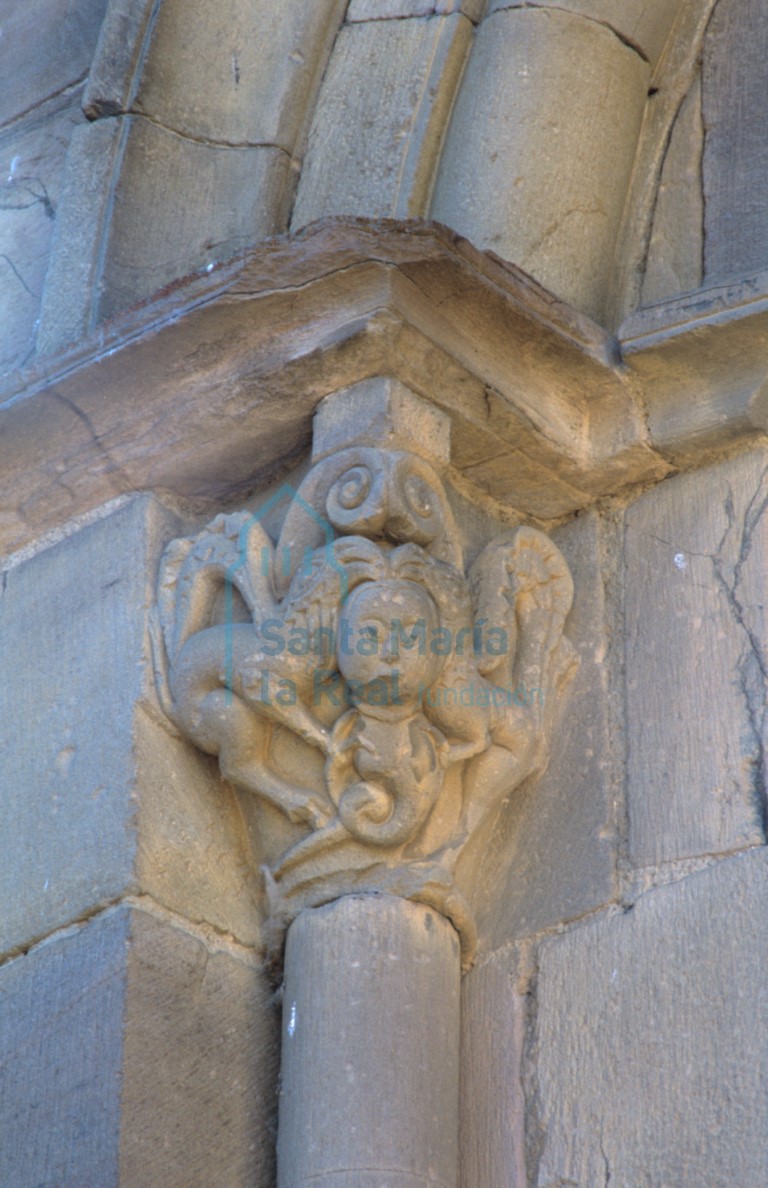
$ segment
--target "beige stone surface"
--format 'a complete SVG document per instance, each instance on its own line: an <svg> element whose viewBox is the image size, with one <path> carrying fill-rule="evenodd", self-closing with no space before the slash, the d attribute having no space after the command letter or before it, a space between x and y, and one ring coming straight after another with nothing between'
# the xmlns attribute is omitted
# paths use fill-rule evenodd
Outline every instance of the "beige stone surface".
<svg viewBox="0 0 768 1188"><path fill-rule="evenodd" d="M143 698L151 710L154 702L146 629L159 553L179 522L150 497L140 496L2 574L1 670L16 676L0 688L2 794L4 802L0 896L5 904L0 931L0 953L12 950L46 934L135 888L148 891L173 910L252 942L257 937L257 876L249 870L239 811L234 800L202 760L137 708Z"/></svg>
<svg viewBox="0 0 768 1188"><path fill-rule="evenodd" d="M762 442L768 425L768 388L765 382L764 345L768 316L768 272L759 272L739 280L711 285L634 312L619 329L623 354L643 390L651 440L675 466L685 469L700 465L726 449Z"/></svg>
<svg viewBox="0 0 768 1188"><path fill-rule="evenodd" d="M251 0L164 0L154 24L133 108L168 127L201 139L224 144L277 146L294 153L308 116L345 8L344 0L313 0L312 4ZM239 190L236 197L228 194L224 201L244 201L247 191Z"/></svg>
<svg viewBox="0 0 768 1188"><path fill-rule="evenodd" d="M702 67L702 110L706 133L703 156L703 179L706 216L704 269L707 282L730 280L768 266L768 190L766 186L768 110L768 79L762 66L768 52L768 25L761 0L720 0L707 30Z"/></svg>
<svg viewBox="0 0 768 1188"><path fill-rule="evenodd" d="M574 578L574 602L566 628L580 661L572 683L561 697L548 767L539 779L516 789L482 855L475 855L474 877L479 887L481 946L493 948L580 916L612 900L617 894L615 870L617 839L614 806L616 774L610 743L609 701L618 695L613 682L604 580L613 544L598 514L589 511L552 535L566 558Z"/></svg>
<svg viewBox="0 0 768 1188"><path fill-rule="evenodd" d="M67 517L89 511L120 492L149 488L232 504L286 471L309 446L312 411L322 397L377 374L394 376L453 417L453 463L476 488L532 514L564 515L628 483L660 478L672 468L649 444L632 372L617 367L616 341L589 319L549 294L523 273L433 224L338 219L325 222L293 238L277 238L230 262L198 274L97 329L79 345L39 362L2 384L0 463L9 480L0 508L0 542L18 548ZM764 366L757 319L746 318L740 352L752 370ZM59 457L52 458L46 444L55 427ZM718 405L701 415L722 424ZM728 432L745 432L738 417Z"/></svg>
<svg viewBox="0 0 768 1188"><path fill-rule="evenodd" d="M136 778L132 734L134 704L141 694L147 583L169 525L147 499L140 499L5 573L3 580L2 672L15 674L14 682L2 682L0 716L4 724L2 747L3 795L5 806L1 897L5 905L0 933L0 952L37 938L119 895L131 881L135 843L133 792Z"/></svg>
<svg viewBox="0 0 768 1188"><path fill-rule="evenodd" d="M138 116L98 120L77 132L69 155L58 225L45 289L37 350L44 356L78 341L96 323L139 302L171 282L227 258L284 227L291 195L291 170L288 155L275 148L230 148L209 145L182 137Z"/></svg>
<svg viewBox="0 0 768 1188"><path fill-rule="evenodd" d="M268 147L244 148L217 147L187 139L142 118L127 119L127 138L110 221L98 311L99 320L130 306L181 277L235 255L253 243L284 229L291 198L292 177L289 158L281 150ZM158 217L146 219L149 211L158 211Z"/></svg>
<svg viewBox="0 0 768 1188"><path fill-rule="evenodd" d="M489 0L488 14L501 10L528 7L558 8L604 25L648 60L655 66L661 54L681 6L682 0L624 0L619 4L612 0L527 0L523 4L513 0Z"/></svg>
<svg viewBox="0 0 768 1188"><path fill-rule="evenodd" d="M130 109L146 50L146 42L156 5L154 0L108 0L98 39L89 70L83 97L83 110L90 119L121 114Z"/></svg>
<svg viewBox="0 0 768 1188"><path fill-rule="evenodd" d="M685 172L697 138L689 145L686 140L692 115L690 104L685 106L685 119L680 121L681 107L690 94L694 105L705 36L716 0L696 0L679 7L674 29L668 40L663 54L653 73L622 223L617 242L610 294L607 306L608 325L619 326L630 313L642 304L642 289L662 176L668 156L667 182ZM677 210L684 193L675 184L670 195L673 209ZM688 244L697 233L694 225L686 224L683 241ZM669 212L670 201L662 202Z"/></svg>
<svg viewBox="0 0 768 1188"><path fill-rule="evenodd" d="M682 858L732 850L763 842L766 639L763 590L768 544L766 509L768 501L768 458L764 448L695 473L678 476L651 490L628 508L626 515L626 679L629 732L628 779L630 858L641 867Z"/></svg>
<svg viewBox="0 0 768 1188"><path fill-rule="evenodd" d="M631 911L581 926L541 945L537 998L538 1016L530 1056L530 1182L544 1188L556 1184L658 1186L742 1185L757 1188L768 1179L768 1112L763 1088L768 1072L768 980L766 976L768 867L764 850L723 861L693 876L642 896Z"/></svg>
<svg viewBox="0 0 768 1188"><path fill-rule="evenodd" d="M225 1183L269 1188L274 1182L274 1151L279 1025L271 990L253 953L187 932L161 917L121 905L59 935L0 968L0 1079L1 1175L3 1184L26 1188L42 1185L164 1184L176 1188Z"/></svg>
<svg viewBox="0 0 768 1188"><path fill-rule="evenodd" d="M563 479L555 470L548 472L533 464L524 451L505 451L496 457L464 467L462 473L481 489L492 490L497 498L510 504L518 510L528 509L534 515L543 519L555 518L567 507L571 508L588 505L592 501L587 493Z"/></svg>
<svg viewBox="0 0 768 1188"><path fill-rule="evenodd" d="M119 911L109 913L0 967L0 1132L0 1183L18 1188L33 1188L38 1185L117 1184L120 1117L119 1089L122 1058L122 1024L125 1014L127 914Z"/></svg>
<svg viewBox="0 0 768 1188"><path fill-rule="evenodd" d="M38 355L44 357L76 342L92 330L94 307L98 299L98 285L102 263L101 252L110 216L113 176L123 149L127 128L124 121L111 119L98 121L75 129L67 156L49 264L45 278L36 346Z"/></svg>
<svg viewBox="0 0 768 1188"><path fill-rule="evenodd" d="M88 71L106 6L106 0L79 0L74 4L69 0L25 0L24 4L12 0L2 0L0 7L0 125L36 107L48 98L82 81Z"/></svg>
<svg viewBox="0 0 768 1188"><path fill-rule="evenodd" d="M495 12L480 27L454 110L436 180L431 216L459 231L476 244L516 263L553 291L600 321L604 311L612 257L626 197L649 81L649 65L601 25L560 10L529 8Z"/></svg>
<svg viewBox="0 0 768 1188"><path fill-rule="evenodd" d="M446 15L459 11L475 22L482 17L485 6L485 0L350 0L346 15L347 23L380 19L398 19L436 15Z"/></svg>
<svg viewBox="0 0 768 1188"><path fill-rule="evenodd" d="M278 1141L279 1188L303 1188L318 1181L343 1188L372 1188L385 1182L408 1188L432 1184L453 1188L457 1179L459 1079L459 943L452 926L429 908L388 896L346 896L325 907L302 913L290 928L286 952L286 976L283 1001L281 1081Z"/></svg>
<svg viewBox="0 0 768 1188"><path fill-rule="evenodd" d="M143 911L131 913L124 1014L120 1144L120 1182L127 1184L162 1184L172 1188L201 1188L215 1184L270 1188L274 1185L274 1155L279 1057L279 1016L273 989L251 953L209 943Z"/></svg>
<svg viewBox="0 0 768 1188"><path fill-rule="evenodd" d="M499 954L466 975L462 982L460 1188L526 1188L525 1147L525 1102L521 1074L526 1018L526 998L515 986L513 958L508 954Z"/></svg>
<svg viewBox="0 0 768 1188"><path fill-rule="evenodd" d="M65 156L72 133L83 122L78 95L45 106L43 111L6 131L0 138L0 372L24 365L33 354L36 328L56 219L59 212Z"/></svg>
<svg viewBox="0 0 768 1188"><path fill-rule="evenodd" d="M702 190L702 156L704 137L701 108L701 83L698 75L681 105L672 129L669 145L662 169L659 183L645 273L642 286L642 304L650 304L698 287L703 280L704 201Z"/></svg>
<svg viewBox="0 0 768 1188"><path fill-rule="evenodd" d="M392 449L410 449L428 459L445 463L449 462L451 453L450 434L451 426L449 417L434 406L420 400L401 382L391 377L376 377L325 398L318 406L313 419L313 441L312 458L316 461L329 454L352 445L374 446L386 443Z"/></svg>
<svg viewBox="0 0 768 1188"><path fill-rule="evenodd" d="M250 861L248 843L233 790L221 781L216 765L180 739L175 738L144 711L137 712L135 723L135 759L137 767L136 807L139 819L135 871L140 889L166 907L195 922L204 922L235 936L242 944L259 945L261 878Z"/></svg>
<svg viewBox="0 0 768 1188"><path fill-rule="evenodd" d="M352 214L379 217L406 217L426 213L440 144L471 39L472 25L464 16L456 15L420 20L378 21L345 26L339 34L319 96L311 128L291 225L296 230L326 215Z"/></svg>

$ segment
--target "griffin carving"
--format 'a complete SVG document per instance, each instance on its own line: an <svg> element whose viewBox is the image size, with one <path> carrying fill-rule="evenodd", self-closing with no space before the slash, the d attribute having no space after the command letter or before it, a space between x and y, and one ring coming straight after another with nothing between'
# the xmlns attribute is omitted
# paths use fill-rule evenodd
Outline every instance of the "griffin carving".
<svg viewBox="0 0 768 1188"><path fill-rule="evenodd" d="M294 497L276 544L258 519L245 512L215 518L200 534L170 543L162 560L154 634L157 681L164 710L186 737L218 759L223 776L273 810L265 823L265 864L275 944L298 911L352 891L384 891L427 902L450 918L461 935L465 965L473 958L474 926L457 874L463 851L497 815L504 797L543 767L558 695L575 669L574 653L563 633L573 594L568 567L554 543L534 528L521 527L490 542L466 572L442 475L424 457L406 450L357 446L333 452L313 468ZM275 809L286 829L275 826Z"/></svg>

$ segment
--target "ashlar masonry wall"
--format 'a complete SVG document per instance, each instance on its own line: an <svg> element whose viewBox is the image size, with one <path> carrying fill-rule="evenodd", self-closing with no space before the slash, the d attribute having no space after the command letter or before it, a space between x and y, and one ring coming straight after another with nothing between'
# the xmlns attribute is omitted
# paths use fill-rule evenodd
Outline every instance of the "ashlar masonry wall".
<svg viewBox="0 0 768 1188"><path fill-rule="evenodd" d="M180 522L150 496L136 496L104 508L84 525L68 525L66 537L3 571L0 717L2 721L3 823L0 1064L0 1182L7 1185L185 1183L272 1183L278 1042L274 989L265 976L258 941L258 876L248 865L243 823L236 803L211 766L170 733L154 705L146 619L154 599L158 553Z"/></svg>
<svg viewBox="0 0 768 1188"><path fill-rule="evenodd" d="M765 17L757 0L623 5L621 25L604 0L544 4L362 0L322 3L322 21L298 3L0 2L0 415L22 460L45 447L47 483L5 483L0 526L28 544L0 562L0 1184L18 1187L273 1185L281 1008L258 929L264 890L252 857L247 808L210 760L173 732L155 700L148 622L163 545L220 512L260 498L242 446L234 491L227 473L198 491L199 455L179 433L174 467L137 466L118 412L95 421L54 384L26 423L11 416L49 383L144 327L112 320L168 285L163 318L177 324L184 276L202 277L264 238L330 216L435 217L544 281L532 325L554 309L574 342L600 342L605 389L585 366L573 434L613 430L630 405L657 466L588 481L588 458L557 477L547 433L561 431L572 390L557 371L560 348L521 338L518 353L538 385L514 406L515 443L489 459L486 442L513 406L515 376L502 394L423 347L419 394L440 403L436 376L488 407L486 436L462 421L455 497L466 539L523 519L520 472L574 574L576 597L567 629L581 663L562 709L547 773L516 791L478 864L479 960L463 982L461 1188L762 1187L768 1182L766 1031L765 641L766 463L762 310L766 291ZM214 381L230 397L228 433L261 419L273 435L259 448L289 476L308 438L282 411L300 374L307 421L344 351L344 375L398 367L409 347L376 280L359 301L385 313L358 342L339 314L323 341L327 370L313 373L314 331L329 316L321 301L279 343L295 368L260 406L265 365L230 374L226 327L170 362L162 383L182 404L190 367L207 375L195 414L215 433ZM415 321L430 327L428 276L453 275L442 257L423 266ZM321 300L340 294L348 261L342 227ZM189 473L196 499L180 500L164 480ZM135 469L111 470L109 429ZM298 270L283 303L296 306L309 281ZM620 331L619 342L582 317L584 311ZM102 478L80 505L85 469ZM161 413L142 433L164 442ZM572 510L545 511L552 491ZM270 262L262 286L284 279Z"/></svg>
<svg viewBox="0 0 768 1188"><path fill-rule="evenodd" d="M576 727L532 798L528 821L516 819L514 859L488 951L466 979L466 1184L691 1185L761 1184L768 1173L768 1121L760 1088L766 1077L765 912L768 853L765 844L765 652L766 447L667 480L593 519L604 546L591 575L604 597L601 605L576 562L576 584L600 624L581 654L596 662L603 686L575 690L565 717ZM561 831L563 818L582 819L603 801L605 817L589 831L591 854L575 828ZM568 880L569 862L579 848L581 885ZM610 854L602 887L597 882L599 846ZM526 1167L514 1163L524 1115ZM590 536L582 516L561 537ZM585 762L594 747L605 790ZM544 881L554 889L543 913L538 888ZM602 713L605 730L596 749L593 728ZM558 793L548 810L548 790L554 778ZM538 829L549 842L535 844Z"/></svg>
<svg viewBox="0 0 768 1188"><path fill-rule="evenodd" d="M555 1184L762 1184L768 1158L761 1086L764 1076L766 846L763 829L765 447L760 446L577 515L552 532L575 574L576 598L568 629L582 663L567 696L549 770L511 803L477 877L487 879L480 956L463 987L462 1183L468 1188ZM259 880L248 859L247 816L210 761L168 731L154 704L146 627L159 549L186 521L146 495L108 505L53 543L10 558L3 591L4 750L5 821L2 1071L3 1183L272 1184L280 1006L263 967L258 931ZM465 533L477 533L480 521L464 511Z"/></svg>

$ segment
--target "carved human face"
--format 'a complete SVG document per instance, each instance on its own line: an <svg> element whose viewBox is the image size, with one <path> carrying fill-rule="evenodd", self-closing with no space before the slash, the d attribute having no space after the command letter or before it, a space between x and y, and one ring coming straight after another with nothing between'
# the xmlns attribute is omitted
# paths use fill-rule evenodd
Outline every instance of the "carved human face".
<svg viewBox="0 0 768 1188"><path fill-rule="evenodd" d="M369 691L374 704L374 686L391 690L393 701L411 701L434 680L436 661L430 650L430 643L438 623L437 609L429 593L411 581L393 581L367 583L357 588L346 602L341 619L339 637L339 668L353 689Z"/></svg>

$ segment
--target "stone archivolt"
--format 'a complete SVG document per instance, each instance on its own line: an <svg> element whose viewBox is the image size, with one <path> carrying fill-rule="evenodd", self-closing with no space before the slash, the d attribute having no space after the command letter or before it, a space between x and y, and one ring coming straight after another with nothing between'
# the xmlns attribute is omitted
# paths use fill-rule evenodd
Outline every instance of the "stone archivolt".
<svg viewBox="0 0 768 1188"><path fill-rule="evenodd" d="M354 389L324 402L369 443L378 431L382 445L344 445L321 457L295 493L276 544L258 518L246 512L217 517L198 535L171 542L162 560L154 639L158 688L166 714L200 749L218 756L223 776L258 799L273 948L277 954L285 929L302 908L321 905L347 892L385 892L431 905L454 923L461 937L464 966L472 962L476 929L457 874L458 859L516 786L543 768L557 699L575 668L574 652L562 632L574 590L562 554L542 532L523 526L488 543L467 571L443 480L444 446L401 448L420 413L425 424L436 412L398 385L383 380L385 408L362 405ZM360 411L371 421L360 434Z"/></svg>

